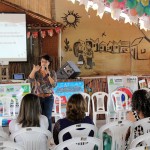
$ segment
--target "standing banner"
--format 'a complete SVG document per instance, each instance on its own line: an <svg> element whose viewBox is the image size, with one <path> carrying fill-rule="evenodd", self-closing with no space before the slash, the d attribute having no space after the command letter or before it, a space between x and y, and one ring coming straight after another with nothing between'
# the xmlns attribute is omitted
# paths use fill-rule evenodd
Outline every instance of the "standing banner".
<svg viewBox="0 0 150 150"><path fill-rule="evenodd" d="M131 100L133 92L137 90L138 90L138 80L137 76L107 76L108 89L109 97L111 92L112 94L112 92L117 90L125 92L128 96L130 100ZM108 111L113 113L114 111L112 101L110 97L110 100L107 106L108 107Z"/></svg>
<svg viewBox="0 0 150 150"><path fill-rule="evenodd" d="M61 111L63 115L64 116L66 112L66 105L67 101L72 94L84 92L84 82L82 81L75 81L71 82L57 82L57 86L52 90L54 90L54 94L55 94L61 97Z"/></svg>
<svg viewBox="0 0 150 150"><path fill-rule="evenodd" d="M4 96L8 96L13 97L16 101L15 114L17 115L19 112L19 104L23 96L29 93L31 93L31 90L30 83L19 83L15 84L0 84L0 97ZM5 115L3 118L3 106L0 100L0 126L8 126L8 125L10 121L11 120L11 116L9 116L5 118ZM11 115L13 111L13 109L11 109L12 107L13 104L14 106L13 101L10 106L6 106L8 107L6 108L5 107L5 112L9 111L7 109L7 108L10 107ZM9 117L10 119L8 119Z"/></svg>

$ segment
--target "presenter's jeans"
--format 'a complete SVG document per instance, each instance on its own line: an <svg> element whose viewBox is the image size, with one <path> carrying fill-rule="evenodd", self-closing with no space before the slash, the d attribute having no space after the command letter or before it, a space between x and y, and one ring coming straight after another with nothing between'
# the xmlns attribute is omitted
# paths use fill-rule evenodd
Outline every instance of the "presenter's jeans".
<svg viewBox="0 0 150 150"><path fill-rule="evenodd" d="M42 113L44 115L48 118L49 125L48 130L51 131L52 129L52 121L51 116L52 118L52 112L54 101L54 96L52 95L49 96L44 98L40 97L40 101L41 105Z"/></svg>

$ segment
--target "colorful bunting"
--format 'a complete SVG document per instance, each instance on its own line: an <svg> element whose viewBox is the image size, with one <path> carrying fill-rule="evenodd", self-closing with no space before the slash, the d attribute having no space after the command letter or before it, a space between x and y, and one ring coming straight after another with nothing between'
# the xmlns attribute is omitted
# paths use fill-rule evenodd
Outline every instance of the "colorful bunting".
<svg viewBox="0 0 150 150"><path fill-rule="evenodd" d="M45 36L47 35L51 37L54 35L54 30L58 35L60 33L61 29L60 27L55 27L57 28L47 30L39 31L29 32L28 30L27 34L27 38L28 38L32 35L33 38L38 38L38 35L39 35L43 38L47 37ZM39 33L40 34L38 34L38 33Z"/></svg>
<svg viewBox="0 0 150 150"><path fill-rule="evenodd" d="M92 9L97 10L97 15L101 17L102 18L104 12L108 10L110 10L111 16L113 19L118 20L120 19L120 16L125 18L125 23L129 22L130 24L135 23L135 24L139 24L140 28L147 30L150 30L149 24L150 20L150 1L148 0L68 0L68 1L72 1L74 3L77 1L79 2L79 5L85 5L86 12L87 10L88 12L89 8L94 8ZM125 14L125 15L122 14L126 13ZM144 16L144 20L143 18Z"/></svg>

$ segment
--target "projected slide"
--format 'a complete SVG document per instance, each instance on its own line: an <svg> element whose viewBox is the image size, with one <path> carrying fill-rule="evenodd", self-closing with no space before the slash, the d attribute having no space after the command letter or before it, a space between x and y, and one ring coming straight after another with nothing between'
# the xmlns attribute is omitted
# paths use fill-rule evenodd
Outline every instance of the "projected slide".
<svg viewBox="0 0 150 150"><path fill-rule="evenodd" d="M26 18L25 14L0 14L0 60L3 61L26 61L27 59L26 41Z"/></svg>

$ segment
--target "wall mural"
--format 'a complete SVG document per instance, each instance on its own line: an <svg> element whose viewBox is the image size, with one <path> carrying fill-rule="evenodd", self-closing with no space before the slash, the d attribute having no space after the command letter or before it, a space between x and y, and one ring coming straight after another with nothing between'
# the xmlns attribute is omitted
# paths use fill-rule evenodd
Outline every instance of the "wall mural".
<svg viewBox="0 0 150 150"><path fill-rule="evenodd" d="M64 48L66 52L68 51L72 51L72 48L70 47L70 43L68 39L66 38L64 41L65 45Z"/></svg>
<svg viewBox="0 0 150 150"><path fill-rule="evenodd" d="M64 13L65 16L60 18L63 18L64 27L66 28L67 27L72 27L76 28L78 25L78 24L80 21L81 16L79 16L79 14L74 12L74 9L73 11L69 11L68 9L68 13Z"/></svg>
<svg viewBox="0 0 150 150"><path fill-rule="evenodd" d="M121 54L129 53L132 59L133 58L135 60L148 60L150 59L146 48L142 48L144 47L139 45L145 45L146 42L150 43L150 41L147 37L143 36L145 37L140 37L133 40L132 42L128 41L123 41L121 40L117 42L118 41L110 41L108 42L102 41L98 38L95 40L91 39L86 39L85 41L79 40L73 44L73 48L71 48L69 44L69 41L66 37L65 44L65 48L66 52L69 50L73 50L73 54L78 58L77 63L77 64L80 69L83 65L85 69L92 69L96 64L94 61L94 55L97 55L101 53L110 53L115 55L116 54ZM105 31L102 35L102 36L106 36Z"/></svg>

